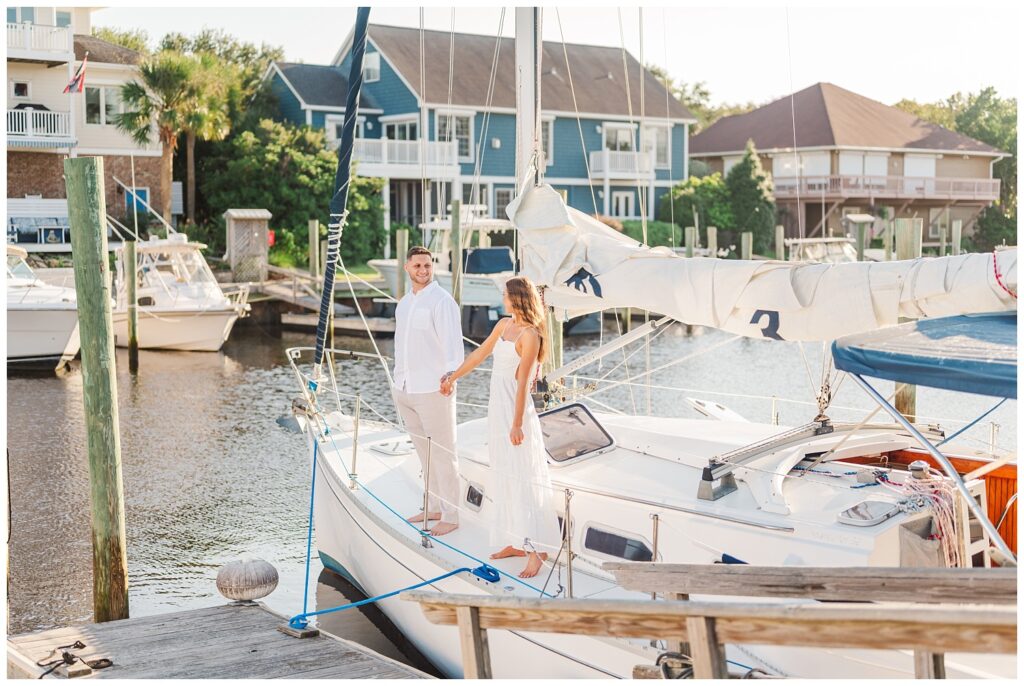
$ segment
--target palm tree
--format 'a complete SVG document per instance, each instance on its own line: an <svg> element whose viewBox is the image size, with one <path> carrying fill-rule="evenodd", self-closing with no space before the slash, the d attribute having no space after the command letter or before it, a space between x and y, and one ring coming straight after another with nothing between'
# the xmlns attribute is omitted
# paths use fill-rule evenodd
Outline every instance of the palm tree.
<svg viewBox="0 0 1024 686"><path fill-rule="evenodd" d="M121 86L121 97L125 110L116 119L117 127L128 134L141 145L149 143L154 127L162 147L160 182L161 192L161 211L165 221L171 221L171 188L174 156L180 134L187 129L187 116L201 84L197 78L198 64L196 59L171 51L163 51L144 60L140 67L141 81L132 81Z"/></svg>
<svg viewBox="0 0 1024 686"><path fill-rule="evenodd" d="M186 201L186 216L188 222L195 223L196 192L194 151L197 139L209 141L225 139L230 130L230 118L228 112L227 102L233 82L229 67L223 64L212 54L204 53L196 56L198 63L196 78L202 83L186 107L185 123L187 184Z"/></svg>

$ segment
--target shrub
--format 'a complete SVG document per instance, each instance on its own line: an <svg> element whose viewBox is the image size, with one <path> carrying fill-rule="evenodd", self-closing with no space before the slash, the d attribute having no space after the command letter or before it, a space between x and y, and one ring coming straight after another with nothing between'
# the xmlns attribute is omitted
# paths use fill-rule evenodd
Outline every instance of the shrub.
<svg viewBox="0 0 1024 686"><path fill-rule="evenodd" d="M744 157L728 173L725 184L734 221L733 227L737 232L753 231L753 252L760 254L772 249L774 240L775 206L770 178L763 168L752 141L748 141Z"/></svg>
<svg viewBox="0 0 1024 686"><path fill-rule="evenodd" d="M693 225L695 213L700 231L702 246L707 244L706 226L716 226L720 231L731 228L734 222L725 182L721 174L717 172L703 177L691 177L673 187L670 193L662 197L658 211L658 219L665 223L674 219L676 225L682 227Z"/></svg>
<svg viewBox="0 0 1024 686"><path fill-rule="evenodd" d="M623 223L615 218L603 215L595 214L594 218L617 231L622 232L623 230Z"/></svg>
<svg viewBox="0 0 1024 686"><path fill-rule="evenodd" d="M682 245L685 239L682 228L669 222L657 221L647 221L647 246L675 246ZM626 235L642 243L642 222L638 220L624 220L622 224Z"/></svg>

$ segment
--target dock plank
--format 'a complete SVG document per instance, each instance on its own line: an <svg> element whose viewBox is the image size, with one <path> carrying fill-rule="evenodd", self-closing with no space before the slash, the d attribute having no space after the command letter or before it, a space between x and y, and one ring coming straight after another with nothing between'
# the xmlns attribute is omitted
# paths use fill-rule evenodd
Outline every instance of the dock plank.
<svg viewBox="0 0 1024 686"><path fill-rule="evenodd" d="M429 678L426 674L350 641L325 633L310 639L295 639L276 630L287 620L261 605L227 605L105 623L66 627L12 637L8 640L8 674L49 656L56 647L81 640L87 647L73 652L84 659L110 658L115 666L94 672L91 678Z"/></svg>

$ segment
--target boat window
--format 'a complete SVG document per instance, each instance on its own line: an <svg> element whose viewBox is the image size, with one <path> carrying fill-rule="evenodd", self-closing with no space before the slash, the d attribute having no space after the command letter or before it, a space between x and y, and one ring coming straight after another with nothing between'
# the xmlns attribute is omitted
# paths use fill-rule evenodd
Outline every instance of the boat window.
<svg viewBox="0 0 1024 686"><path fill-rule="evenodd" d="M483 487L472 483L467 486L466 500L471 509L478 511L481 509L484 496L483 491Z"/></svg>
<svg viewBox="0 0 1024 686"><path fill-rule="evenodd" d="M590 526L585 531L584 546L587 550L631 561L652 561L653 557L652 550L643 541Z"/></svg>
<svg viewBox="0 0 1024 686"><path fill-rule="evenodd" d="M508 247L477 248L472 248L464 251L464 273L473 274L492 274L514 270L512 250Z"/></svg>
<svg viewBox="0 0 1024 686"><path fill-rule="evenodd" d="M36 279L32 270L22 258L16 255L7 255L7 265L8 273L13 277L27 279Z"/></svg>
<svg viewBox="0 0 1024 686"><path fill-rule="evenodd" d="M579 403L574 403L540 414L540 420L545 448L552 460L561 463L606 449L613 444L613 440L585 406Z"/></svg>

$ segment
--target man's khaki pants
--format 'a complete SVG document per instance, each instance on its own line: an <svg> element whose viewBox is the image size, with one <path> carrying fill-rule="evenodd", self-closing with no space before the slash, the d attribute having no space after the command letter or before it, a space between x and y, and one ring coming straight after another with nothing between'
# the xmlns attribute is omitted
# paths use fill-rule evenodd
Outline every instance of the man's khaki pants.
<svg viewBox="0 0 1024 686"><path fill-rule="evenodd" d="M458 524L459 485L457 459L455 452L456 420L455 392L447 398L438 391L427 393L411 393L395 388L394 392L397 406L417 453L425 474L428 454L428 436L431 440L429 477L430 481L428 507L430 512L441 512L441 522Z"/></svg>

